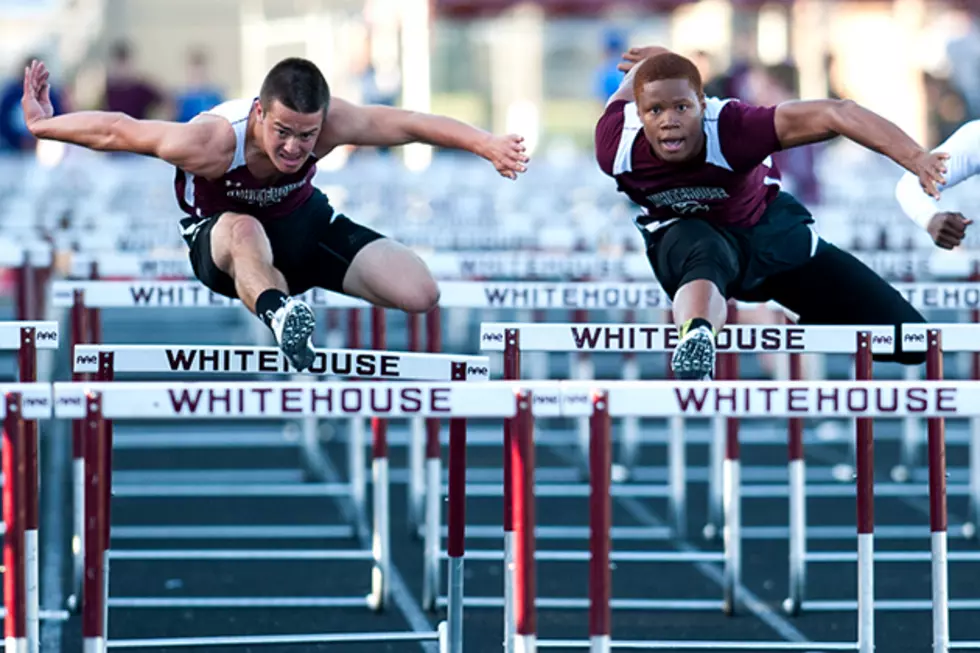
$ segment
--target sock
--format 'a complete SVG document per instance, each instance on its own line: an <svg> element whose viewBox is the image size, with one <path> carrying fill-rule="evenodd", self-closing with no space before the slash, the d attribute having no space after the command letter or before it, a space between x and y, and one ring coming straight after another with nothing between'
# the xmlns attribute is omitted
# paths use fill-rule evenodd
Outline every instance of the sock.
<svg viewBox="0 0 980 653"><path fill-rule="evenodd" d="M262 292L256 300L256 314L271 330L272 326L272 321L276 311L286 303L288 299L286 294L277 289L273 288Z"/></svg>
<svg viewBox="0 0 980 653"><path fill-rule="evenodd" d="M682 324L679 330L679 338L683 339L689 332L700 327L706 327L711 331L712 335L716 335L714 329L711 323L705 319L696 317L688 320Z"/></svg>

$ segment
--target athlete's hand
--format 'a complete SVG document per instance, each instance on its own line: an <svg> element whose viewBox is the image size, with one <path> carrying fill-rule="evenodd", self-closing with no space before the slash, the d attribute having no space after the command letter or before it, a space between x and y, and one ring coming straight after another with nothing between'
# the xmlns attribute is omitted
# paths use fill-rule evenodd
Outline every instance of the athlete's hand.
<svg viewBox="0 0 980 653"><path fill-rule="evenodd" d="M644 46L640 47L635 47L631 48L621 56L623 61L618 64L617 69L623 72L629 72L636 64L641 62L645 59L660 54L670 52L670 50L661 46Z"/></svg>
<svg viewBox="0 0 980 653"><path fill-rule="evenodd" d="M917 175L920 185L925 193L938 201L940 197L939 186L944 185L946 181L945 175L947 171L946 161L950 158L948 154L940 152L931 153L923 151L914 160L911 172Z"/></svg>
<svg viewBox="0 0 980 653"><path fill-rule="evenodd" d="M491 136L483 144L480 152L483 157L491 162L500 175L513 180L517 179L518 174L526 171L526 164L529 160L523 143L524 138L518 135L511 134L500 136Z"/></svg>
<svg viewBox="0 0 980 653"><path fill-rule="evenodd" d="M945 249L951 249L960 245L966 234L966 228L974 222L970 219L966 218L961 213L947 212L942 212L934 215L930 220L927 226L927 231L939 247Z"/></svg>
<svg viewBox="0 0 980 653"><path fill-rule="evenodd" d="M38 122L53 116L54 110L50 97L49 72L43 63L35 60L25 70L22 101L22 108L26 125L33 132L32 126Z"/></svg>

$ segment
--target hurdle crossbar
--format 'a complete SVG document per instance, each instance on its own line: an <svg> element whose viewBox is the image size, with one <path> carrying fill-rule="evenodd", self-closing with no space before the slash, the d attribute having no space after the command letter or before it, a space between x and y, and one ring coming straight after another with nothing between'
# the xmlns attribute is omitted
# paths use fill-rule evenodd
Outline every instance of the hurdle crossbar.
<svg viewBox="0 0 980 653"><path fill-rule="evenodd" d="M678 343L677 326L661 324L646 324L506 323L483 323L481 327L480 346L483 351L505 351L506 332L511 330L520 332L520 349L526 351L569 352L583 351L596 352L657 352L672 351ZM769 325L728 325L717 334L716 342L717 352L760 353L854 353L858 352L857 333L866 332L870 334L872 354L885 354L894 352L895 330L894 326L841 326L773 324Z"/></svg>
<svg viewBox="0 0 980 653"><path fill-rule="evenodd" d="M466 365L466 380L489 380L490 357L351 349L317 349L313 363L307 370L298 373L279 349L273 347L185 345L75 345L72 370L77 373L96 373L100 370L99 357L111 353L113 371L117 373L144 373L167 374L199 373L315 375L393 380L402 379L446 381L453 379L453 364Z"/></svg>

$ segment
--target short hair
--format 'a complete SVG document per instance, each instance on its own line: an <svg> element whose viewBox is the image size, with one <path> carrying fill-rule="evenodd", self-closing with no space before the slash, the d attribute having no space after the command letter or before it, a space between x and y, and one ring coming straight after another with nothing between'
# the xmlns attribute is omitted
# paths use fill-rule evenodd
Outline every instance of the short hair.
<svg viewBox="0 0 980 653"><path fill-rule="evenodd" d="M310 114L327 109L330 101L330 90L325 78L317 66L309 60L293 57L282 60L271 69L264 79L260 93L260 101L263 108L268 111L273 101L277 100L289 109L301 113Z"/></svg>
<svg viewBox="0 0 980 653"><path fill-rule="evenodd" d="M672 52L664 52L648 58L640 63L634 78L634 95L638 97L644 85L652 82L670 79L687 79L699 97L703 94L703 84L700 72L695 64L689 59Z"/></svg>

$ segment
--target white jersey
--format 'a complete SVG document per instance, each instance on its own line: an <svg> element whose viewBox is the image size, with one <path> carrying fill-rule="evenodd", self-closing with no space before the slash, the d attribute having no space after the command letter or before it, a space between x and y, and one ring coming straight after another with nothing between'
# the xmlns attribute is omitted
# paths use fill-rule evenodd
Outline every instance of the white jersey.
<svg viewBox="0 0 980 653"><path fill-rule="evenodd" d="M946 183L938 187L940 191L946 190L975 175L980 174L980 120L974 120L964 124L934 151L948 153ZM925 229L932 216L944 210L938 202L923 191L916 176L906 172L896 186L896 197L906 215Z"/></svg>

